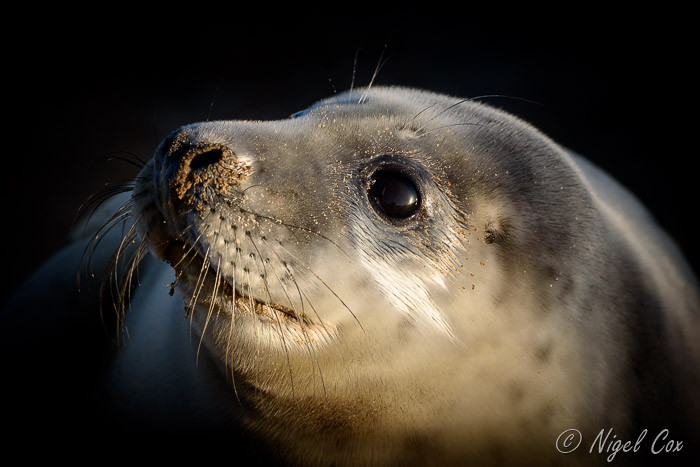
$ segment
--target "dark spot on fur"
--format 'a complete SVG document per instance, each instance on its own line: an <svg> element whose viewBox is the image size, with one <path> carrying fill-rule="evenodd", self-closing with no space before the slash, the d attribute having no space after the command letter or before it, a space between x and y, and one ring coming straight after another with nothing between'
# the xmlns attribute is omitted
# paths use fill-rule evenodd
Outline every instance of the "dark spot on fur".
<svg viewBox="0 0 700 467"><path fill-rule="evenodd" d="M563 296L567 296L572 294L576 288L574 279L567 277L562 276L562 277L559 282L561 282L561 286L562 294Z"/></svg>
<svg viewBox="0 0 700 467"><path fill-rule="evenodd" d="M483 457L484 458L479 460L490 465L504 465L506 458L504 453L508 451L507 450L501 441L497 439L495 439L490 442L487 451Z"/></svg>
<svg viewBox="0 0 700 467"><path fill-rule="evenodd" d="M506 219L500 219L495 221L491 221L486 224L484 228L484 239L485 243L490 244L499 244L503 243L507 240L507 236L509 223Z"/></svg>
<svg viewBox="0 0 700 467"><path fill-rule="evenodd" d="M550 308L549 303L545 300L547 299L542 299L538 301L539 305L533 309L533 314L536 316L542 317L542 316L547 314L550 310Z"/></svg>
<svg viewBox="0 0 700 467"><path fill-rule="evenodd" d="M515 404L519 403L523 400L525 396L525 392L519 383L513 381L509 387L509 397L511 401Z"/></svg>
<svg viewBox="0 0 700 467"><path fill-rule="evenodd" d="M411 451L420 452L431 444L425 435L417 433L412 433L407 435L403 440L403 445L406 450Z"/></svg>
<svg viewBox="0 0 700 467"><path fill-rule="evenodd" d="M407 319L403 319L397 326L397 334L396 334L398 342L409 342L411 333L415 330L415 323Z"/></svg>
<svg viewBox="0 0 700 467"><path fill-rule="evenodd" d="M502 234L500 232L493 228L488 228L485 232L484 240L487 244L491 244L496 243L502 238Z"/></svg>
<svg viewBox="0 0 700 467"><path fill-rule="evenodd" d="M551 402L547 401L542 408L540 414L540 419L544 425L549 425L553 418L557 411L555 405Z"/></svg>
<svg viewBox="0 0 700 467"><path fill-rule="evenodd" d="M552 354L553 343L550 341L542 345L537 346L535 350L534 355L537 361L542 363L546 363L550 361Z"/></svg>
<svg viewBox="0 0 700 467"><path fill-rule="evenodd" d="M557 270L553 265L547 264L548 265L544 265L543 270L544 277L548 280L552 281L556 279L559 275L558 276Z"/></svg>
<svg viewBox="0 0 700 467"><path fill-rule="evenodd" d="M580 310L590 313L594 311L594 307L593 302L590 298L587 298L583 300L583 302L580 307Z"/></svg>

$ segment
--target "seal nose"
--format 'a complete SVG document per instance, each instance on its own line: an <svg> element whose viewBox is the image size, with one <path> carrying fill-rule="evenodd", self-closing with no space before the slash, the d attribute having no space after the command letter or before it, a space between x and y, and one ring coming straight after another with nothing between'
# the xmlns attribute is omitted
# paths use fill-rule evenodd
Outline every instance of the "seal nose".
<svg viewBox="0 0 700 467"><path fill-rule="evenodd" d="M198 140L186 130L178 130L169 135L163 142L160 151L169 165L178 164L180 169L185 169L194 171L214 165L218 163L223 159L224 153L227 149L224 145L210 143ZM185 165L181 166L184 161Z"/></svg>
<svg viewBox="0 0 700 467"><path fill-rule="evenodd" d="M190 162L189 167L191 171L195 171L212 165L218 163L223 157L223 151L218 147L213 147L208 149L204 149L203 152L199 152L195 154L194 158Z"/></svg>
<svg viewBox="0 0 700 467"><path fill-rule="evenodd" d="M237 156L227 145L202 138L196 128L186 127L173 133L164 140L159 150L165 177L169 185L169 190L173 198L185 203L186 205L207 203L220 196L230 196L235 189L250 175L251 169L249 160Z"/></svg>

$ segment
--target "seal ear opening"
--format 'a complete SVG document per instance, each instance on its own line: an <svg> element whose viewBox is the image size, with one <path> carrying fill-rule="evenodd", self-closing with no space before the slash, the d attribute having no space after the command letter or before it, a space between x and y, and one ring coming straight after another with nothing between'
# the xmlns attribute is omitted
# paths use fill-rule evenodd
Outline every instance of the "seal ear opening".
<svg viewBox="0 0 700 467"><path fill-rule="evenodd" d="M507 221L501 220L500 219L496 221L488 221L484 227L484 239L485 243L490 244L497 244L504 243L507 239Z"/></svg>

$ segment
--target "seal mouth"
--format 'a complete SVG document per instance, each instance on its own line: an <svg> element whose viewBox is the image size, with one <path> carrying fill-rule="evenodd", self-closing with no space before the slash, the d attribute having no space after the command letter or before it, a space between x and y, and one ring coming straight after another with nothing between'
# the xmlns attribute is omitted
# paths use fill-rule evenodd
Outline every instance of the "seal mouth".
<svg viewBox="0 0 700 467"><path fill-rule="evenodd" d="M243 313L251 312L266 320L277 322L282 320L307 327L312 326L313 322L304 315L296 312L292 308L279 304L261 300L252 296L243 294L235 287L203 257L195 247L177 239L168 239L156 253L176 271L176 278L172 285L181 280L186 281L194 290L195 298L206 286L211 292L211 297L224 305L235 304L235 309Z"/></svg>

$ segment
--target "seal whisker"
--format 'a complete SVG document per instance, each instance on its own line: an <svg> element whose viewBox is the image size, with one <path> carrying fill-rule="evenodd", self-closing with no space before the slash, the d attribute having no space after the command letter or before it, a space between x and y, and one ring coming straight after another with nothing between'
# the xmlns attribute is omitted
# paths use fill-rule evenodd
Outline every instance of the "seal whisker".
<svg viewBox="0 0 700 467"><path fill-rule="evenodd" d="M89 196L85 202L80 205L75 215L71 224L71 230L74 228L78 220L84 216L86 211L91 208L90 213L85 221L85 225L83 228L83 235L89 223L96 211L109 199L116 195L128 192L133 191L134 180L117 185L105 189L97 193L94 193ZM132 203L131 198L126 203Z"/></svg>
<svg viewBox="0 0 700 467"><path fill-rule="evenodd" d="M190 332L191 330L193 316L197 301L198 301L199 295L204 287L210 263L209 254L209 250L207 247L200 269L200 271L189 305L186 307L193 312L190 315Z"/></svg>
<svg viewBox="0 0 700 467"><path fill-rule="evenodd" d="M416 130L416 134L417 133L421 131L432 121L436 118L444 114L450 110L466 102L469 102L470 100L468 97L467 99L463 99L453 104L448 106L441 111L436 114L431 118L424 123L421 127Z"/></svg>
<svg viewBox="0 0 700 467"><path fill-rule="evenodd" d="M385 53L389 44L385 44L380 55L377 65L371 78L370 82L359 99L357 103L359 104L363 104L367 96L367 94L371 88L380 70L386 63L391 57L387 57L383 62L384 53Z"/></svg>
<svg viewBox="0 0 700 467"><path fill-rule="evenodd" d="M414 120L424 112L430 109L436 105L437 105L438 102L434 102L434 103L429 105L425 107L416 114L411 118L411 122L416 121Z"/></svg>
<svg viewBox="0 0 700 467"><path fill-rule="evenodd" d="M289 275L295 283L298 297L300 302L301 308L301 315L298 314L295 309L295 314L300 316L305 316L305 311L304 300L301 291L296 283L293 276L286 263L286 262L282 261L277 252L273 250L274 253L278 258L283 263L285 268ZM287 292L286 287L279 275L275 272L276 277L282 286L284 290L288 300L289 300L290 304L293 303L291 298Z"/></svg>
<svg viewBox="0 0 700 467"><path fill-rule="evenodd" d="M293 304L292 300L287 290L287 286L283 282L279 276L275 272L275 276L286 296L294 313L299 317L298 321L303 335L307 344L306 348L309 354L311 360L312 366L315 365L318 370L323 390L324 396L327 398L326 388L321 367L309 333L308 327L305 322L304 302L303 297L296 281L294 279L294 282L300 297L302 310L299 312Z"/></svg>
<svg viewBox="0 0 700 467"><path fill-rule="evenodd" d="M136 251L135 251L127 262L128 266L123 274L123 279L121 280L122 288L121 296L124 303L131 303L131 294L134 276L137 266L141 259L140 253L141 251L142 241ZM138 283L138 276L137 281Z"/></svg>
<svg viewBox="0 0 700 467"><path fill-rule="evenodd" d="M298 287L297 290L300 301L301 311L297 310L291 297L288 292L287 287L275 270L273 270L275 277L280 285L282 290L286 297L294 314L298 321L303 333L305 333L306 318L304 301L302 296ZM251 239L251 240L261 261L261 264L263 264L265 277L269 277L266 269L259 249ZM272 249L273 252L284 266L289 273L289 270L284 261L280 257L278 253ZM312 341L307 340L307 344Z"/></svg>
<svg viewBox="0 0 700 467"><path fill-rule="evenodd" d="M222 76L219 81L217 85L211 100L208 113L205 122L209 122L214 105L215 97L216 99L216 94L218 94L220 87L224 80L224 77Z"/></svg>
<svg viewBox="0 0 700 467"><path fill-rule="evenodd" d="M447 128L461 126L475 126L485 128L489 126L480 124L468 122L464 123L460 123L445 125L441 127L427 131L413 137L412 139L418 139L430 134Z"/></svg>
<svg viewBox="0 0 700 467"><path fill-rule="evenodd" d="M210 300L208 312L204 322L196 352L196 361L198 365L201 346L203 342L206 331L215 307L216 307L216 299L219 288L222 280L221 275L221 271L220 267L221 261L219 260L216 267L216 274Z"/></svg>
<svg viewBox="0 0 700 467"><path fill-rule="evenodd" d="M307 299L306 301L311 307L314 312L315 316L318 321L324 328L326 327L322 319L306 295L302 293L298 283L294 275L290 269L286 261L284 261L274 249L272 251L278 258L295 285L295 286L300 297L300 300L303 304L303 298Z"/></svg>
<svg viewBox="0 0 700 467"><path fill-rule="evenodd" d="M129 219L130 215L126 215L121 219L117 220L111 225L104 227L108 227L104 231L93 236L84 249L80 259L76 278L77 290L81 291L81 272L83 268L83 263L85 266L85 272L89 274L90 277L96 277L92 268L92 259L95 252L104 237L102 234L107 234L115 227L123 223Z"/></svg>
<svg viewBox="0 0 700 467"><path fill-rule="evenodd" d="M195 248L197 244L208 229L203 229L197 237L193 242L186 242L184 238L183 239L184 243L189 247L183 254L182 257L171 267L175 268L179 266ZM191 224L182 231L178 238L182 238L182 234L183 235L195 224ZM193 256L190 260L190 263L196 257L197 253L195 252Z"/></svg>
<svg viewBox="0 0 700 467"><path fill-rule="evenodd" d="M283 245L279 243L280 246L295 259L295 261L302 265L306 270L313 274L316 279L339 300L343 307L348 310L363 331L365 331L362 325L359 320L355 314L339 296L330 287L326 282L307 265L302 261L300 260Z"/></svg>
<svg viewBox="0 0 700 467"><path fill-rule="evenodd" d="M524 102L541 106L545 106L543 103L520 97L514 96L495 94L489 95L483 95L469 98L472 100L480 100L490 98L503 98L522 101Z"/></svg>
<svg viewBox="0 0 700 467"><path fill-rule="evenodd" d="M119 265L119 261L124 245L132 242L136 237L136 233L131 230L123 239L119 247L111 256L105 268L105 273L100 284L98 295L99 299L99 312L104 323L104 316L102 307L105 288L109 285L113 308L116 314L117 322L117 331L121 328L124 332L124 316L126 308L125 293L125 279L132 267L127 268L124 276L120 275L118 269ZM117 343L120 341L120 333L117 332ZM139 248L136 253L138 255ZM114 287L110 286L114 283Z"/></svg>
<svg viewBox="0 0 700 467"><path fill-rule="evenodd" d="M117 342L119 342L119 329L122 322L119 302L114 298L114 291L111 286L113 282L117 282L114 278L114 274L111 270L112 263L116 255L116 252L110 259L108 265L110 271L108 275L104 275L100 285L98 296L99 300L99 311L103 324L104 322L104 311L103 307L104 299L104 292L108 283L110 286L110 292L112 304L117 321L116 320L117 338Z"/></svg>
<svg viewBox="0 0 700 467"><path fill-rule="evenodd" d="M84 249L79 262L78 276L77 278L78 290L80 290L80 271L82 266L85 262L87 272L89 267L91 267L92 259L95 250L105 236L116 226L122 224L131 217L131 209L132 205L130 200L120 206L116 212L101 226L91 238ZM91 276L94 277L91 268L90 270Z"/></svg>
<svg viewBox="0 0 700 467"><path fill-rule="evenodd" d="M198 363L201 346L212 314L217 302L217 297L220 285L223 280L221 270L221 258L219 258L215 271L215 277L214 284L212 289L208 312L202 330L196 353L196 360ZM219 230L221 226L221 219L219 222ZM217 316L219 312L217 307Z"/></svg>
<svg viewBox="0 0 700 467"><path fill-rule="evenodd" d="M116 252L114 264L114 270L115 278L117 278L119 273L118 270L119 260L123 251L125 246L132 243L136 240L137 236L133 224L128 233L124 236L120 245ZM121 292L118 296L120 303L123 303L125 298ZM114 285L119 285L118 282Z"/></svg>
<svg viewBox="0 0 700 467"><path fill-rule="evenodd" d="M232 290L230 307L231 305L231 313L229 325L229 335L226 344L225 361L229 363L229 371L234 392L237 401L240 405L242 403L236 386L234 352L233 342L235 333L235 324L236 318L235 314L236 286L236 262L239 257L237 249L234 247L232 265L231 284ZM227 246L225 251L226 259L228 259L231 247ZM235 241L236 235L234 231L234 245L237 243ZM225 265L228 261L223 261Z"/></svg>
<svg viewBox="0 0 700 467"><path fill-rule="evenodd" d="M331 243L347 256L351 256L335 242L326 236L320 233L307 228L286 223L280 219L269 216L263 215L241 208L241 211L252 215L259 218L265 219L288 228L291 229L295 228L303 231L317 236Z"/></svg>
<svg viewBox="0 0 700 467"><path fill-rule="evenodd" d="M104 159L108 161L117 160L125 162L137 168L137 169L141 169L148 163L135 154L127 151L120 151L116 153L121 155L114 155L108 156Z"/></svg>
<svg viewBox="0 0 700 467"><path fill-rule="evenodd" d="M269 190L269 188L264 185L260 184L253 184L255 185L251 185L242 190L240 194L245 195L248 190L254 188L258 188L260 187L265 188Z"/></svg>
<svg viewBox="0 0 700 467"><path fill-rule="evenodd" d="M188 225L183 229L176 235L176 238L182 239L183 241L185 240L184 235L189 231L195 228L195 224L193 223L191 223Z"/></svg>
<svg viewBox="0 0 700 467"><path fill-rule="evenodd" d="M135 274L137 275L137 284L138 282L138 266L143 258L143 256L148 250L148 245L141 241L136 251L128 262L129 265L122 280L121 278L122 287L120 295L121 299L120 306L121 314L121 318L123 321L126 314L126 303L131 304L131 292L135 286L133 283L133 279ZM124 328L127 332L128 336L128 329L124 323Z"/></svg>
<svg viewBox="0 0 700 467"><path fill-rule="evenodd" d="M360 49L358 48L355 52L353 63L352 71L351 80L350 86L348 94L348 98L351 102L352 98L352 93L354 89L354 85L355 81L357 66L358 57Z"/></svg>
<svg viewBox="0 0 700 467"><path fill-rule="evenodd" d="M287 362L290 382L290 386L293 400L295 397L295 393L293 376L288 346L286 340L286 334L282 329L282 322L279 313L274 313L278 326ZM263 284L266 292L267 297L265 300L265 305L270 306L272 303L272 296L269 287L266 269L264 262L261 257L260 252L250 234L246 231L246 236L256 250L257 254L256 259L257 259L256 264L261 264L263 271L261 276L263 280ZM288 328L287 322L284 326ZM258 271L260 268L258 265Z"/></svg>
<svg viewBox="0 0 700 467"><path fill-rule="evenodd" d="M115 273L117 273L118 262L121 253L126 245L134 241L137 236L136 231L136 227L139 217L136 222L132 223L129 229L126 233L122 235L122 239L115 253L114 263ZM110 229L115 226L113 225Z"/></svg>
<svg viewBox="0 0 700 467"><path fill-rule="evenodd" d="M323 373L317 354L316 350L313 345L307 329L304 325L304 321L303 318L300 322L302 326L302 330L307 341L309 354L312 360L318 370L324 395L327 399L327 392ZM312 303L306 295L301 289L295 277L291 273L286 263L284 265L290 276L300 298L300 301L302 305L302 315L304 315L304 299L306 299L306 303L310 306L316 316L321 327L321 331L323 338L327 337L324 334L328 332L326 327ZM291 299L287 293L285 285L278 276L278 280L285 291L291 304ZM320 331L316 330L314 331L317 333Z"/></svg>

